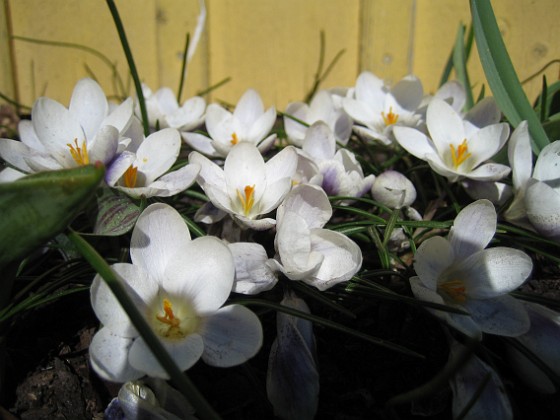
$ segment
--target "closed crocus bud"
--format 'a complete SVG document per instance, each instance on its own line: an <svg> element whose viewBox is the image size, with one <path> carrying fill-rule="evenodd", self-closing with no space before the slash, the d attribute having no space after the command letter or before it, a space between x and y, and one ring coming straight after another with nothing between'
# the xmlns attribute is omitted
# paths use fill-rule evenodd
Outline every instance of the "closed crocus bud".
<svg viewBox="0 0 560 420"><path fill-rule="evenodd" d="M385 205L393 209L398 209L409 206L416 200L416 191L414 186L408 178L399 172L392 170L388 170L377 177L374 182L371 191L373 198Z"/></svg>

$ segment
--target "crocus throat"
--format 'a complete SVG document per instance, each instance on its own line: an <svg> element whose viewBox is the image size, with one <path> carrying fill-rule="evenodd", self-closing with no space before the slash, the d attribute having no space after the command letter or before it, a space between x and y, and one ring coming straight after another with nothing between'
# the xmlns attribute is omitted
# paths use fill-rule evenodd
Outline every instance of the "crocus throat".
<svg viewBox="0 0 560 420"><path fill-rule="evenodd" d="M237 134L234 132L231 137L230 143L233 145L236 145L239 141Z"/></svg>
<svg viewBox="0 0 560 420"><path fill-rule="evenodd" d="M456 149L451 143L450 145L451 155L454 167L456 169L470 157L472 153L468 153L468 148L467 141L465 138L462 143Z"/></svg>
<svg viewBox="0 0 560 420"><path fill-rule="evenodd" d="M126 171L123 176L123 180L125 187L129 188L133 188L136 186L137 180L137 174L138 168L132 165L130 165L128 169Z"/></svg>
<svg viewBox="0 0 560 420"><path fill-rule="evenodd" d="M438 285L438 289L443 292L454 300L455 302L462 303L466 301L466 289L464 283L460 280L453 280L447 281Z"/></svg>
<svg viewBox="0 0 560 420"><path fill-rule="evenodd" d="M167 299L163 298L163 306L164 314L163 316L157 315L156 318L161 322L169 325L172 327L178 327L180 323L180 320L174 316L171 302Z"/></svg>
<svg viewBox="0 0 560 420"><path fill-rule="evenodd" d="M381 115L386 126L389 126L397 123L399 116L398 114L394 113L393 114L392 107L389 108L389 113L385 115L385 112L381 112Z"/></svg>
<svg viewBox="0 0 560 420"><path fill-rule="evenodd" d="M245 217L246 215L247 217L254 204L254 195L255 185L250 186L245 186L243 194L236 188L237 195L242 205Z"/></svg>
<svg viewBox="0 0 560 420"><path fill-rule="evenodd" d="M74 145L67 143L71 155L75 162L80 166L89 164L89 159L87 149L86 140L83 141L81 147L78 146L78 140L74 138Z"/></svg>

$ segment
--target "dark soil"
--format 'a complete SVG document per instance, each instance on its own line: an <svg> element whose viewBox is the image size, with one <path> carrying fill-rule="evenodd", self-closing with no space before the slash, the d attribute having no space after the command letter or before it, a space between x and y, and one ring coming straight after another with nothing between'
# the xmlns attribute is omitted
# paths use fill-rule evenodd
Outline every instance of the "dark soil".
<svg viewBox="0 0 560 420"><path fill-rule="evenodd" d="M339 332L319 327L315 328L321 384L318 419L356 420L363 419L451 419L451 391L445 387L422 401L401 405L390 411L384 407L388 399L428 382L447 362L448 350L442 326L424 310L397 302L355 299L353 310L357 315L355 320L330 312L333 321L404 346L427 356L424 362L379 347ZM12 326L6 341L7 369L1 404L10 411L0 411L0 419L18 418L24 420L59 419L102 419L105 407L118 391L120 385L103 382L89 368L87 348L98 324L90 306L89 295L85 292L61 299L44 307L30 311ZM268 402L265 389L268 354L275 332L275 316L273 312L259 314L263 322L265 337L263 348L255 358L243 365L229 369L212 368L199 361L187 374L224 419L274 419L272 408ZM539 396L522 386L505 365L498 365L513 400L517 418L553 419L560 411L560 400L555 396ZM535 286L530 283L527 291L558 296L560 282L556 280ZM320 303L311 303L313 313L324 310ZM490 349L499 351L500 343L489 342Z"/></svg>

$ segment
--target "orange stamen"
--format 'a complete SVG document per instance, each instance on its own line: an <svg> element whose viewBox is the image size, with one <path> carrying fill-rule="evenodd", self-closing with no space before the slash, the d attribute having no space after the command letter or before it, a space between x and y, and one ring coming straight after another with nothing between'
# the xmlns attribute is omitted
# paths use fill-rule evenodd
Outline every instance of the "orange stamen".
<svg viewBox="0 0 560 420"><path fill-rule="evenodd" d="M454 167L456 169L467 159L471 156L471 153L468 153L468 148L467 141L465 138L462 143L456 149L451 143L450 145L451 155Z"/></svg>
<svg viewBox="0 0 560 420"><path fill-rule="evenodd" d="M156 316L157 319L161 322L170 325L171 327L175 327L179 326L180 322L180 320L176 318L173 312L171 302L167 299L163 298L163 309L165 313L163 316Z"/></svg>
<svg viewBox="0 0 560 420"><path fill-rule="evenodd" d="M232 145L236 145L239 141L237 134L234 132L232 135L230 142Z"/></svg>
<svg viewBox="0 0 560 420"><path fill-rule="evenodd" d="M136 186L137 178L137 174L138 168L132 165L130 165L130 166L126 171L123 176L124 185L128 188L133 188Z"/></svg>
<svg viewBox="0 0 560 420"><path fill-rule="evenodd" d="M444 292L455 301L459 303L462 303L466 301L466 289L464 283L460 280L452 280L441 283L443 284L438 285L438 289Z"/></svg>
<svg viewBox="0 0 560 420"><path fill-rule="evenodd" d="M393 114L392 107L389 108L389 113L385 115L385 112L381 112L381 115L386 126L389 126L397 123L399 116L398 114L394 113Z"/></svg>
<svg viewBox="0 0 560 420"><path fill-rule="evenodd" d="M81 166L89 164L89 157L88 157L86 141L84 140L82 143L82 147L78 147L78 140L74 138L74 146L70 143L67 144L70 150L71 155L74 160L77 164Z"/></svg>
<svg viewBox="0 0 560 420"><path fill-rule="evenodd" d="M247 216L252 208L254 204L254 195L255 185L251 186L247 185L244 189L244 196L237 188L237 195L243 207L244 214Z"/></svg>

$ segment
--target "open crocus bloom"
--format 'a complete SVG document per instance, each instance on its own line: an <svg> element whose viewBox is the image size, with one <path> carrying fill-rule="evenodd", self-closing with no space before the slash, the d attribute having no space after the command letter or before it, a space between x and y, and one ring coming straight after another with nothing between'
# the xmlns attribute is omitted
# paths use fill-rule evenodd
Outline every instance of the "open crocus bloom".
<svg viewBox="0 0 560 420"><path fill-rule="evenodd" d="M216 238L207 236L191 240L189 230L180 214L168 205L158 203L149 206L140 216L132 234L130 252L132 264L122 263L115 264L111 267L121 278L124 286L146 320L181 370L186 370L201 358L212 366L227 367L245 362L258 351L262 343L262 328L259 320L254 313L242 306L236 305L222 306L230 294L234 278L234 266L232 254L224 243ZM153 355L104 281L97 274L91 288L91 300L93 308L103 326L95 335L90 346L91 363L96 372L105 379L117 382L125 382L146 375L165 379L168 375Z"/></svg>
<svg viewBox="0 0 560 420"><path fill-rule="evenodd" d="M336 105L333 94L327 91L319 91L313 98L309 105L303 102L295 102L288 104L285 112L284 123L286 133L290 142L298 147L302 146L307 131L309 126L318 121L322 121L328 125L334 134L336 141L344 145L348 143L352 130L352 121L345 111ZM297 121L301 121L306 124Z"/></svg>
<svg viewBox="0 0 560 420"><path fill-rule="evenodd" d="M392 143L393 139L391 132L394 126L399 125L414 127L419 124L421 117L417 110L423 98L423 90L421 82L414 76L407 76L388 90L383 81L369 72L362 72L357 80L353 98L344 98L343 103L344 109L353 120L364 126L355 126L354 130L360 135L371 140L378 140L387 145Z"/></svg>
<svg viewBox="0 0 560 420"><path fill-rule="evenodd" d="M457 307L467 311L470 316L441 311L432 311L456 328L473 337L479 337L481 332L507 336L519 336L529 329L529 319L523 304L507 294L520 286L530 275L532 268L532 261L528 255L517 249L505 247L485 248L495 234L497 217L493 204L487 200L479 200L465 207L457 216L447 238L433 236L421 244L416 253L414 267L418 275L410 279L412 291L417 298L424 300Z"/></svg>
<svg viewBox="0 0 560 420"><path fill-rule="evenodd" d="M398 143L407 151L418 158L426 161L434 171L454 182L461 178L467 178L479 181L495 181L503 178L509 174L510 168L504 165L493 163L483 163L495 155L503 146L507 140L509 133L509 126L504 123L489 125L477 130L472 130L472 125L466 126L462 118L451 106L441 99L433 98L428 106L426 121L430 137L413 128L407 127L394 127L393 132Z"/></svg>
<svg viewBox="0 0 560 420"><path fill-rule="evenodd" d="M194 183L200 169L199 165L189 164L179 169L165 174L175 162L180 152L181 140L179 133L176 129L167 128L154 133L143 140L135 153L125 151L119 156L107 171L106 177L108 185L124 192L134 198L158 196L165 197L174 195L184 190Z"/></svg>
<svg viewBox="0 0 560 420"><path fill-rule="evenodd" d="M196 96L187 100L180 106L175 95L170 88L166 87L161 88L154 93L147 86L143 84L142 88L145 99L149 123L150 127L171 128L175 128L181 131L188 131L193 130L200 126L204 122L206 106L206 101L201 97ZM140 115L139 108L137 105L137 115Z"/></svg>
<svg viewBox="0 0 560 420"><path fill-rule="evenodd" d="M358 245L346 236L337 232L322 228L329 220L332 214L332 208L325 192L320 187L307 184L300 184L294 188L279 207L277 213L278 222L275 243L277 254L277 260L271 260L282 273L292 280L300 280L322 291L331 287L338 283L349 280L360 268L362 263L362 253Z"/></svg>
<svg viewBox="0 0 560 420"><path fill-rule="evenodd" d="M345 149L340 149L336 152L336 140L334 134L329 126L322 121L318 121L308 128L302 146L303 151L317 166L318 170L322 177L322 187L328 195L336 195L354 197L359 197L366 193L372 186L375 176L371 175L364 177L363 171L354 154Z"/></svg>
<svg viewBox="0 0 560 420"><path fill-rule="evenodd" d="M31 121L21 121L19 127L21 142L8 139L0 139L0 156L11 165L24 173L30 173L76 167L99 161L107 165L115 156L119 147L120 134L130 125L133 114L133 105L131 97L110 112L105 94L99 85L93 79L82 79L76 84L68 108L54 100L44 97L38 98L31 111Z"/></svg>
<svg viewBox="0 0 560 420"><path fill-rule="evenodd" d="M529 220L539 233L549 238L560 241L560 173L559 169L560 165L560 140L557 140L543 148L539 154L533 172L532 178L527 181L526 192L524 202Z"/></svg>
<svg viewBox="0 0 560 420"><path fill-rule="evenodd" d="M258 147L261 152L268 150L276 138L276 134L269 134L276 120L276 110L272 107L265 111L264 106L259 94L254 89L248 89L240 99L233 113L228 111L218 104L209 105L206 112L206 127L210 138L197 133L181 133L185 142L198 151L210 157L226 157L233 147L239 142L249 142Z"/></svg>
<svg viewBox="0 0 560 420"><path fill-rule="evenodd" d="M287 147L265 163L261 154L254 144L246 142L241 142L233 147L226 159L223 170L217 165L199 153L193 151L189 156L189 162L200 165L201 169L197 181L215 207L231 215L243 226L259 230L263 230L273 227L275 223L275 219L257 219L261 216L275 210L290 190L292 185L292 178L297 166L297 155L293 147Z"/></svg>

